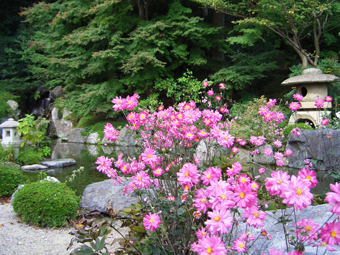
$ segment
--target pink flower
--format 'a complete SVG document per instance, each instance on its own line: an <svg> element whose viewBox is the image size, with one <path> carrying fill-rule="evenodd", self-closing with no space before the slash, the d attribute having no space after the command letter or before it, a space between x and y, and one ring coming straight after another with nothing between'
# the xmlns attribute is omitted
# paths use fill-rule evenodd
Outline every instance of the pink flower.
<svg viewBox="0 0 340 255"><path fill-rule="evenodd" d="M150 148L146 148L144 152L142 153L141 154L142 159L144 163L150 166L151 165L154 163L158 162L159 159L158 158L156 155L156 151Z"/></svg>
<svg viewBox="0 0 340 255"><path fill-rule="evenodd" d="M284 152L284 156L288 157L289 156L292 154L292 150L288 149Z"/></svg>
<svg viewBox="0 0 340 255"><path fill-rule="evenodd" d="M282 186L285 183L287 183L290 177L286 172L283 172L280 170L276 172L274 171L271 172L271 179L270 177L266 178L265 183L265 184L267 191L269 191L271 195L279 195L281 194Z"/></svg>
<svg viewBox="0 0 340 255"><path fill-rule="evenodd" d="M338 245L340 241L340 224L339 220L338 222L332 221L334 222L328 223L327 222L325 226L321 228L320 233L322 241L330 245Z"/></svg>
<svg viewBox="0 0 340 255"><path fill-rule="evenodd" d="M265 172L265 168L261 167L263 168L259 168L259 170L258 170L260 174L266 173Z"/></svg>
<svg viewBox="0 0 340 255"><path fill-rule="evenodd" d="M292 176L290 181L287 182L289 183L284 183L282 186L282 190L281 197L285 199L283 199L283 203L287 204L289 206L294 206L295 210L300 210L310 205L312 200L313 196L310 192L310 182L307 180L300 177Z"/></svg>
<svg viewBox="0 0 340 255"><path fill-rule="evenodd" d="M219 86L219 88L224 90L225 88L225 84L224 83L220 83Z"/></svg>
<svg viewBox="0 0 340 255"><path fill-rule="evenodd" d="M211 236L206 236L201 239L199 239L195 249L193 250L196 252L200 254L201 255L224 255L228 252L227 251L225 247L225 244L221 241L220 237L215 236L209 237Z"/></svg>
<svg viewBox="0 0 340 255"><path fill-rule="evenodd" d="M259 109L258 113L262 116L263 116L269 111L268 107L264 106L261 106Z"/></svg>
<svg viewBox="0 0 340 255"><path fill-rule="evenodd" d="M147 188L150 184L150 179L149 175L145 172L144 171L140 171L134 176L132 176L134 184L137 188Z"/></svg>
<svg viewBox="0 0 340 255"><path fill-rule="evenodd" d="M115 105L111 107L115 110L113 111L117 111L125 109L122 107L124 107L123 104L123 100L126 100L121 98L121 97L118 98L117 96L114 100L113 98L111 102Z"/></svg>
<svg viewBox="0 0 340 255"><path fill-rule="evenodd" d="M279 140L275 140L273 143L273 145L279 148L282 147L282 142Z"/></svg>
<svg viewBox="0 0 340 255"><path fill-rule="evenodd" d="M205 87L209 86L209 82L207 81L203 81L203 85L202 83L203 87Z"/></svg>
<svg viewBox="0 0 340 255"><path fill-rule="evenodd" d="M202 183L205 185L209 185L207 184L211 185L211 182L216 181L218 181L220 176L222 175L220 174L221 175L216 174L216 173L212 167L210 167L205 171L204 171L202 176L201 177Z"/></svg>
<svg viewBox="0 0 340 255"><path fill-rule="evenodd" d="M214 91L213 90L209 90L207 93L208 96L213 96L214 95Z"/></svg>
<svg viewBox="0 0 340 255"><path fill-rule="evenodd" d="M324 104L324 100L322 99L316 99L315 102L315 106L318 108L323 108Z"/></svg>
<svg viewBox="0 0 340 255"><path fill-rule="evenodd" d="M232 248L234 250L239 253L243 253L247 251L247 248L244 240L240 238L236 238L238 239L235 239L234 243L232 244L234 244Z"/></svg>
<svg viewBox="0 0 340 255"><path fill-rule="evenodd" d="M332 97L330 96L326 96L325 98L325 102L332 102Z"/></svg>
<svg viewBox="0 0 340 255"><path fill-rule="evenodd" d="M284 253L284 249L282 250L275 250L275 248L271 248L270 250L269 248L269 255L282 255L283 251Z"/></svg>
<svg viewBox="0 0 340 255"><path fill-rule="evenodd" d="M220 106L220 112L223 113L229 113L229 111L226 107L222 106L221 108Z"/></svg>
<svg viewBox="0 0 340 255"><path fill-rule="evenodd" d="M332 192L330 192L326 193L325 203L326 202L330 204L328 205L334 205L331 209L330 211L335 214L340 215L340 184L338 183L334 183L336 184L330 184L330 188Z"/></svg>
<svg viewBox="0 0 340 255"><path fill-rule="evenodd" d="M237 146L236 148L235 146L231 149L232 153L236 154L237 153L238 153L239 150Z"/></svg>
<svg viewBox="0 0 340 255"><path fill-rule="evenodd" d="M107 140L111 141L115 141L117 140L119 135L119 131L116 130L112 125L113 124L107 123L104 128L104 135Z"/></svg>
<svg viewBox="0 0 340 255"><path fill-rule="evenodd" d="M321 124L323 126L327 126L329 123L329 119L322 119Z"/></svg>
<svg viewBox="0 0 340 255"><path fill-rule="evenodd" d="M164 170L162 168L158 167L157 168L153 170L153 174L155 177L159 177L160 176L164 173Z"/></svg>
<svg viewBox="0 0 340 255"><path fill-rule="evenodd" d="M298 94L294 94L293 97L294 99L300 102L303 100L303 96Z"/></svg>
<svg viewBox="0 0 340 255"><path fill-rule="evenodd" d="M325 242L320 241L318 242L317 243L313 245L313 247L318 246L325 247L327 251L328 250L332 252L333 251L338 251L335 249L330 245Z"/></svg>
<svg viewBox="0 0 340 255"><path fill-rule="evenodd" d="M151 214L151 212L149 212L149 214L144 216L143 221L143 226L144 226L146 230L155 231L155 229L159 228L161 221L160 217L156 214Z"/></svg>
<svg viewBox="0 0 340 255"><path fill-rule="evenodd" d="M96 162L94 163L100 165L95 168L100 172L102 172L106 173L106 170L110 168L112 166L112 162L110 158L103 156L99 156L101 157L98 157Z"/></svg>
<svg viewBox="0 0 340 255"><path fill-rule="evenodd" d="M255 226L253 227L258 228L260 225L262 228L263 224L264 219L265 221L266 216L266 212L259 210L259 207L258 207L254 205L250 207L248 207L246 208L243 213L243 218L247 219L246 223L250 226Z"/></svg>
<svg viewBox="0 0 340 255"><path fill-rule="evenodd" d="M301 133L299 128L298 127L294 127L296 128L293 128L291 132L296 136L301 136Z"/></svg>
<svg viewBox="0 0 340 255"><path fill-rule="evenodd" d="M199 172L197 170L197 166L193 164L189 163L185 163L182 168L181 168L177 174L178 178L178 181L180 185L189 185L190 187L195 184L198 184L200 175L199 176Z"/></svg>
<svg viewBox="0 0 340 255"><path fill-rule="evenodd" d="M295 224L296 228L295 230L295 234L296 234L298 239L303 242L303 241L307 240L307 242L308 244L318 239L318 235L317 234L319 226L319 224L314 222L310 217L309 217L307 221L304 218L300 221Z"/></svg>
<svg viewBox="0 0 340 255"><path fill-rule="evenodd" d="M270 156L272 153L273 152L271 148L267 147L264 149L264 153L266 156Z"/></svg>
<svg viewBox="0 0 340 255"><path fill-rule="evenodd" d="M310 183L310 188L314 188L316 186L318 182L316 177L316 173L313 171L306 168L302 168L299 172L298 176L299 176L303 179L305 179L309 181Z"/></svg>
<svg viewBox="0 0 340 255"><path fill-rule="evenodd" d="M221 99L221 96L218 96L218 95L214 98L218 101L222 100Z"/></svg>
<svg viewBox="0 0 340 255"><path fill-rule="evenodd" d="M234 189L234 193L235 197L234 201L236 202L238 207L244 208L252 206L254 204L255 204L257 198L257 194L253 192L250 184L248 183L244 183L237 185Z"/></svg>
<svg viewBox="0 0 340 255"><path fill-rule="evenodd" d="M274 155L274 159L277 160L282 160L283 158L283 154L279 152L276 152Z"/></svg>
<svg viewBox="0 0 340 255"><path fill-rule="evenodd" d="M203 189L200 189L196 191L196 198L193 200L193 204L198 211L203 211L204 214L211 205L208 201L207 196L205 194Z"/></svg>
<svg viewBox="0 0 340 255"><path fill-rule="evenodd" d="M221 131L219 134L218 138L217 139L220 145L221 146L225 147L229 147L233 146L234 142L234 137L231 135L230 135L228 131Z"/></svg>
<svg viewBox="0 0 340 255"><path fill-rule="evenodd" d="M267 101L267 106L270 108L274 106L275 106L275 105L277 101L276 99L269 99L268 103Z"/></svg>
<svg viewBox="0 0 340 255"><path fill-rule="evenodd" d="M195 211L193 214L194 218L199 219L200 219L201 215L201 212L199 211Z"/></svg>
<svg viewBox="0 0 340 255"><path fill-rule="evenodd" d="M233 218L234 217L230 216L230 211L225 208L220 209L222 210L215 210L211 212L208 212L208 217L211 219L208 219L205 223L210 232L214 235L218 233L222 235L223 234L227 234L232 225Z"/></svg>
<svg viewBox="0 0 340 255"><path fill-rule="evenodd" d="M138 102L138 100L139 96L136 94L135 93L132 97L128 96L127 97L124 101L123 104L124 102L124 108L128 110L132 110L133 108L137 106Z"/></svg>
<svg viewBox="0 0 340 255"><path fill-rule="evenodd" d="M280 167L284 165L284 161L281 159L280 159L276 161L276 165L279 167Z"/></svg>
<svg viewBox="0 0 340 255"><path fill-rule="evenodd" d="M301 106L302 105L298 102L293 102L289 104L289 109L293 111L297 111Z"/></svg>

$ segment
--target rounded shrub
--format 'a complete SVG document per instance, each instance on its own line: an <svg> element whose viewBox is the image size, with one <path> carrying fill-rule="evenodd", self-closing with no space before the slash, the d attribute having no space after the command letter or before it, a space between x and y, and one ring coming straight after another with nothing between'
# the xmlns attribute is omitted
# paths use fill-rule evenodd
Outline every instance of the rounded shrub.
<svg viewBox="0 0 340 255"><path fill-rule="evenodd" d="M288 137L289 133L291 132L293 128L298 127L299 129L312 130L314 129L311 126L304 123L296 123L298 124L288 125L283 131L283 133L285 137Z"/></svg>
<svg viewBox="0 0 340 255"><path fill-rule="evenodd" d="M24 183L23 178L23 172L16 166L6 165L6 163L2 164L0 164L0 197L3 196L9 196L13 194L16 189L19 185Z"/></svg>
<svg viewBox="0 0 340 255"><path fill-rule="evenodd" d="M52 182L48 181L44 181L27 184L14 195L13 208L17 215L22 217L22 221L38 226L46 226L51 227L64 226L67 219L74 219L77 215L77 210L79 207L79 197L76 196L74 191L72 190L63 183Z"/></svg>

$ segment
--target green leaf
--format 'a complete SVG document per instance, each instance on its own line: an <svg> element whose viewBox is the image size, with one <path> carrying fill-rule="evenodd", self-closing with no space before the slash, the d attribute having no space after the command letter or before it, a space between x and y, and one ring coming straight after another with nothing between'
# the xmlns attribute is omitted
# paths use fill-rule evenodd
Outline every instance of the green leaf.
<svg viewBox="0 0 340 255"><path fill-rule="evenodd" d="M96 253L92 250L93 249L87 246L82 246L69 253L72 255L92 255Z"/></svg>

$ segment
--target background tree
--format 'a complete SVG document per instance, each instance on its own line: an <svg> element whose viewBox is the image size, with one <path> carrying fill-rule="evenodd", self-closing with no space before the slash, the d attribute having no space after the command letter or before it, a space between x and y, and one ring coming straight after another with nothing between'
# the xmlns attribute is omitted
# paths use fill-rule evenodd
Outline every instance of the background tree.
<svg viewBox="0 0 340 255"><path fill-rule="evenodd" d="M338 22L340 11L340 4L334 0L237 0L194 0L205 6L208 6L228 15L236 17L235 23L242 25L235 28L244 34L230 39L229 37L229 42L236 43L245 43L245 40L253 39L252 40L261 38L262 33L257 26L264 26L278 35L292 48L300 58L303 66L311 65L316 66L321 53L321 48L320 46L321 40L334 41L334 30L339 31L339 26Z"/></svg>

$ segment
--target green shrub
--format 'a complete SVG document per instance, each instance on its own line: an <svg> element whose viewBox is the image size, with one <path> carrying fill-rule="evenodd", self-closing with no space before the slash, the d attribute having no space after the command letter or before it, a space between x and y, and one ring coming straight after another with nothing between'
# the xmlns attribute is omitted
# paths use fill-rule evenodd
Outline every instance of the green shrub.
<svg viewBox="0 0 340 255"><path fill-rule="evenodd" d="M46 181L36 182L29 184L27 184L14 195L13 208L17 215L22 217L22 220L27 223L33 224L37 226L51 226L56 227L65 225L65 221L69 219L74 219L77 215L77 210L79 207L79 197L76 196L74 191L72 190L63 183L58 183Z"/></svg>
<svg viewBox="0 0 340 255"><path fill-rule="evenodd" d="M298 127L299 129L312 130L314 129L309 125L304 123L299 123L297 124L289 125L285 128L283 132L284 136L288 138L288 136L292 130L293 128Z"/></svg>
<svg viewBox="0 0 340 255"><path fill-rule="evenodd" d="M77 128L83 128L93 125L102 120L105 119L105 116L85 116L81 118L80 119L78 123Z"/></svg>
<svg viewBox="0 0 340 255"><path fill-rule="evenodd" d="M23 172L18 167L4 164L0 164L0 197L3 196L9 196L13 194L13 193L19 185L24 183L23 178Z"/></svg>

